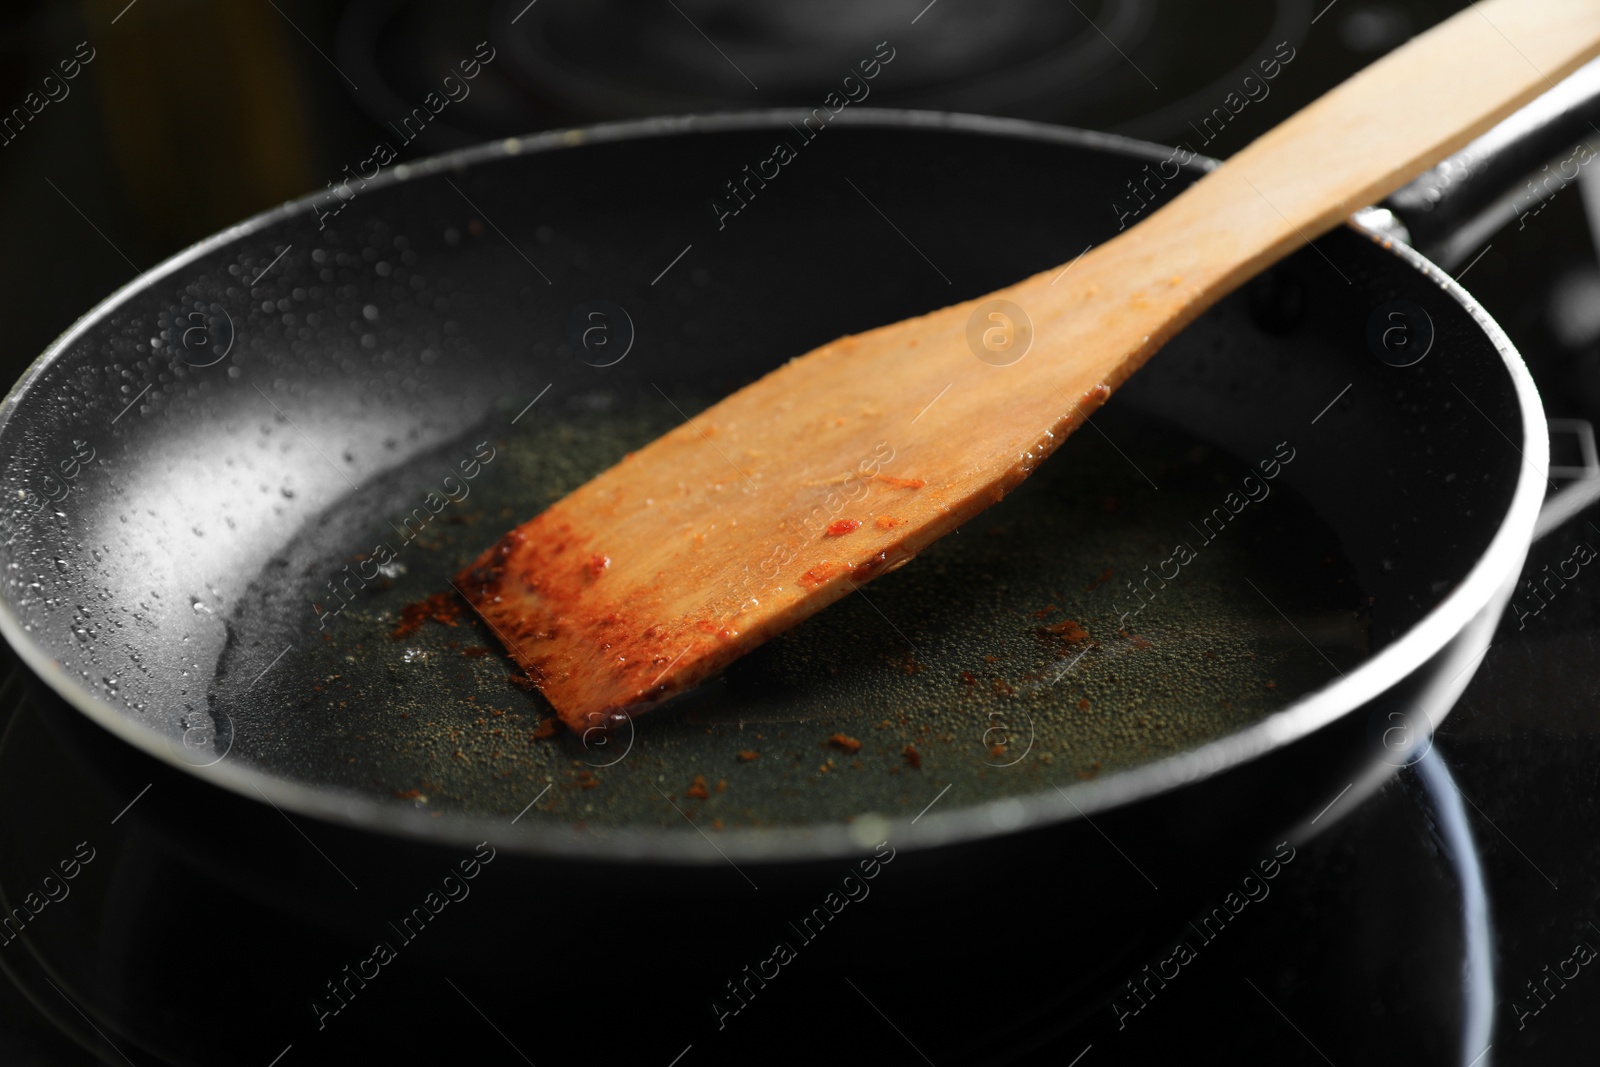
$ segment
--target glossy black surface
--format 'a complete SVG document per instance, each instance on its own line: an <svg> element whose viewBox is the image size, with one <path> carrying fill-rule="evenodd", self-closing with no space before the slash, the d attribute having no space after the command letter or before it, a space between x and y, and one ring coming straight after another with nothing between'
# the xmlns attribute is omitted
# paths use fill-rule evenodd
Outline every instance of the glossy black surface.
<svg viewBox="0 0 1600 1067"><path fill-rule="evenodd" d="M11 535L0 549L0 589L28 638L143 746L251 798L260 793L289 810L437 839L495 832L530 849L562 848L567 820L535 817L515 831L417 812L391 795L404 781L336 793L329 761L347 759L301 719L260 711L334 678L302 667L308 644L326 639L314 582L284 578L284 595L242 610L291 566L286 546L304 525L378 527L433 488L441 465L418 460L468 427L515 450L517 414L548 388L547 406L570 410L607 398L624 411L635 394L729 391L798 350L1068 261L1071 248L1111 238L1114 221L1093 211L1160 149L1095 141L1045 128L866 111L841 115L789 175L721 224L700 194L705 174L731 173L800 121L799 112L613 129L575 147L552 141L434 161L413 175L375 181L330 216L317 201L263 219L152 274L149 281L80 325L12 398L3 432L13 456L3 478ZM1272 454L1277 486L1297 495L1337 537L1370 612L1370 648L1380 654L1458 592L1489 552L1523 479L1519 395L1495 337L1418 265L1344 228L1278 266L1271 285L1299 293L1296 315L1264 329L1248 291L1235 293L1186 330L1119 393L1118 402L1230 453L1240 480ZM1419 703L1434 722L1447 712L1448 687L1477 650L1483 602L1439 612L1437 646L1327 676L1371 676L1366 698L1329 697L1342 710L1368 701L1357 721L1259 736L1184 772L1129 771L1131 796L1145 796L1228 765L1245 781L1277 772L1243 756L1291 742L1380 770L1391 754L1367 726ZM573 358L563 340L572 302L599 291L631 307L637 338L627 362L600 369ZM970 790L958 789L931 819L948 836L971 837L1102 807L1107 798L1064 798L1035 783L1018 817L983 814ZM1433 358L1393 367L1365 344L1368 325L1398 299L1431 321ZM1203 547L1205 512L1149 528L1149 552L1158 563L1178 538ZM291 749L270 768L305 792L228 777L267 744ZM833 817L786 856L860 849ZM861 189L889 198L898 221L873 240L857 237L874 214ZM1159 830L1200 855L1223 822ZM194 350L182 321L222 309L210 343ZM856 807L908 820L921 806L912 795ZM515 814L538 784L498 797L475 815ZM317 569L328 573L371 541L347 535ZM952 204L967 204L983 221L971 230L941 226ZM679 236L687 240L676 272L645 278ZM380 642L357 642L344 656L399 662ZM1169 604L1159 603L1136 626L1158 643ZM691 858L704 843L681 827L667 853ZM894 238L896 227L919 234L935 269ZM1089 625L1120 630L1109 590ZM702 773L693 744L663 779ZM594 828L573 847L629 850ZM1241 569L1232 595L1273 600ZM382 478L396 487L375 502L351 490ZM1488 559L1494 584L1520 546ZM67 479L54 456L91 454ZM732 854L756 859L758 844L730 841ZM1243 801L1247 787L1207 783ZM1364 773L1331 765L1346 782Z"/></svg>

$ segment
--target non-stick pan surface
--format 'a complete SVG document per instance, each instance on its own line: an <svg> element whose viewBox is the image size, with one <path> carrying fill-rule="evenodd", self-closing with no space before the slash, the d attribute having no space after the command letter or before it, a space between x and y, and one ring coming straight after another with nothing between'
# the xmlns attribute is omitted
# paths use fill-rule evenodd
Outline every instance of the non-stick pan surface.
<svg viewBox="0 0 1600 1067"><path fill-rule="evenodd" d="M1167 154L1145 146L1016 124L862 112L847 116L769 182L742 177L792 130L783 115L645 124L511 142L429 161L251 221L153 270L74 327L11 394L3 417L8 453L5 630L51 687L123 738L224 786L286 808L438 837L475 838L524 811L513 840L536 851L683 854L704 844L664 799L688 795L734 855L770 856L854 850L954 787L914 833L929 843L1051 821L1159 791L1279 747L1394 688L1490 603L1515 568L1539 486L1528 474L1544 439L1525 377L1483 315L1418 262L1355 231L1339 231L1187 330L1039 480L976 529L744 664L680 712L651 718L606 749L538 739L539 699L513 690L491 637L466 620L390 639L404 602L431 591L496 533L699 407L817 342L971 295L1059 262L1112 235L1131 208L1125 180ZM1397 368L1372 343L1399 308L1425 359ZM1277 496L1228 540L1218 506L1264 480ZM1182 540L1203 557L1179 580L1149 584ZM387 541L398 559L378 572L375 543Z"/></svg>

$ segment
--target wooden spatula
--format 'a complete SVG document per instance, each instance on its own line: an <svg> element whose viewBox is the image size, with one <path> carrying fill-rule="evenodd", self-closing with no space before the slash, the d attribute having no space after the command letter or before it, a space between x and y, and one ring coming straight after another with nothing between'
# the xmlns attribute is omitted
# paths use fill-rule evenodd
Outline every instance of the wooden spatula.
<svg viewBox="0 0 1600 1067"><path fill-rule="evenodd" d="M1066 273L1050 270L983 297L827 344L782 366L638 451L504 537L457 577L459 588L575 732L607 728L701 681L749 650L906 561L1014 488L1171 336L1240 283L1458 149L1600 52L1600 0L1486 0L1421 35L1316 101L1115 239L1088 252Z"/></svg>

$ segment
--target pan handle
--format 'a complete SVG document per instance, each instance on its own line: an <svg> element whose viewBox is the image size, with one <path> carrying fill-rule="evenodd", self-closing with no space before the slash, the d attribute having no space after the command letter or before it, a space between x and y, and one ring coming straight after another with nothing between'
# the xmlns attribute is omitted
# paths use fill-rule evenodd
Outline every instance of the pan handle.
<svg viewBox="0 0 1600 1067"><path fill-rule="evenodd" d="M1498 230L1520 217L1533 217L1549 198L1577 180L1588 165L1600 159L1600 59L1587 64L1474 141L1389 197L1382 206L1392 213L1387 219L1378 211L1369 223L1394 233L1394 219L1405 229L1399 235L1444 269L1454 271ZM1593 426L1584 419L1549 419L1553 448L1559 438L1578 463L1551 467L1547 476L1565 483L1548 493L1532 538L1537 541L1600 498L1600 460Z"/></svg>
<svg viewBox="0 0 1600 1067"><path fill-rule="evenodd" d="M1600 157L1600 59L1587 64L1474 141L1392 195L1383 204L1403 222L1413 246L1444 269L1454 270L1498 229L1517 218L1538 212L1544 201L1577 178L1581 168Z"/></svg>

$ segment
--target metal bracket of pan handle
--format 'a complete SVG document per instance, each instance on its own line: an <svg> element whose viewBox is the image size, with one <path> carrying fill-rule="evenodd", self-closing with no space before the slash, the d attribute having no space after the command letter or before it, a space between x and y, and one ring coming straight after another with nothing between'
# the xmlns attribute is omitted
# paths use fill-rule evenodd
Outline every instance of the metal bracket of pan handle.
<svg viewBox="0 0 1600 1067"><path fill-rule="evenodd" d="M1578 178L1582 168L1600 152L1600 59L1590 63L1450 157L1392 195L1381 205L1394 213L1409 233L1409 242L1425 256L1448 271L1457 268L1497 230L1519 217L1532 217L1553 195ZM1588 153L1575 146L1587 143Z"/></svg>

